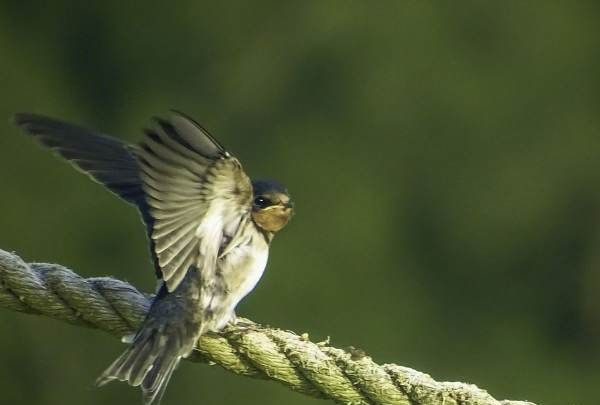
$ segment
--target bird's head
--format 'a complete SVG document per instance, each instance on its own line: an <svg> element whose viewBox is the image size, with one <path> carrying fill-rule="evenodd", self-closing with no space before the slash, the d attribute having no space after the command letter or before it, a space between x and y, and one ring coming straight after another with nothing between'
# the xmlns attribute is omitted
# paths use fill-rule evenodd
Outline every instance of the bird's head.
<svg viewBox="0 0 600 405"><path fill-rule="evenodd" d="M259 180L253 182L253 200L252 217L255 223L263 230L269 232L276 232L282 229L288 222L293 214L293 204L289 195L284 186L277 182L272 180Z"/></svg>

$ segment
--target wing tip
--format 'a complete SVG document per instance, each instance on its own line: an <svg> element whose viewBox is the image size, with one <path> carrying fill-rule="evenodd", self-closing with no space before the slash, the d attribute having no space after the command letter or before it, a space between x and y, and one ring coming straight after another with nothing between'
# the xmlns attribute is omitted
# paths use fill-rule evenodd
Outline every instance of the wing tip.
<svg viewBox="0 0 600 405"><path fill-rule="evenodd" d="M223 153L227 150L224 147L206 128L193 118L185 113L177 109L172 108L173 109L168 109L172 116L181 119L183 119L199 129L217 148L219 152Z"/></svg>
<svg viewBox="0 0 600 405"><path fill-rule="evenodd" d="M40 114L25 112L16 112L11 118L11 123L22 129L30 135L40 135L45 133L50 128L60 122L58 120Z"/></svg>
<svg viewBox="0 0 600 405"><path fill-rule="evenodd" d="M191 121L195 122L195 120L185 113L184 114L181 110L174 108L172 108L168 110L171 114L178 115L187 119Z"/></svg>
<svg viewBox="0 0 600 405"><path fill-rule="evenodd" d="M10 118L9 122L15 125L24 129L29 130L29 128L38 117L36 114L23 112L17 112Z"/></svg>

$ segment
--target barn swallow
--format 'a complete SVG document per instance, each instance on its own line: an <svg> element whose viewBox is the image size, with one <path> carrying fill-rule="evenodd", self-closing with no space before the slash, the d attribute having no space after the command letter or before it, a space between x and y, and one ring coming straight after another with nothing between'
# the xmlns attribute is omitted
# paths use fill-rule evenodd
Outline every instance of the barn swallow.
<svg viewBox="0 0 600 405"><path fill-rule="evenodd" d="M219 331L235 319L235 307L257 284L266 266L270 244L275 234L287 224L293 213L292 201L285 187L273 180L251 181L242 168L240 162L200 125L181 113L173 112L168 120L155 118L153 128L145 130L143 139L136 145L128 145L115 138L45 116L23 113L15 115L15 123L36 139L121 198L137 207L146 226L151 254L158 279L158 291L140 328L131 340L131 345L97 378L99 386L116 379L140 387L145 405L160 402L170 377L180 361L191 353L199 337L207 331Z"/></svg>

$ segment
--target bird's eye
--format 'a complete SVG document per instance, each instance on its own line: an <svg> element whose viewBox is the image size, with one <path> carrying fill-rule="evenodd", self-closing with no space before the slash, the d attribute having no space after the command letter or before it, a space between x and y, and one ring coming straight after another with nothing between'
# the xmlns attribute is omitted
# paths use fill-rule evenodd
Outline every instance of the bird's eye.
<svg viewBox="0 0 600 405"><path fill-rule="evenodd" d="M271 203L272 202L268 199L264 197L259 196L254 199L254 205L260 208L264 208L270 205Z"/></svg>

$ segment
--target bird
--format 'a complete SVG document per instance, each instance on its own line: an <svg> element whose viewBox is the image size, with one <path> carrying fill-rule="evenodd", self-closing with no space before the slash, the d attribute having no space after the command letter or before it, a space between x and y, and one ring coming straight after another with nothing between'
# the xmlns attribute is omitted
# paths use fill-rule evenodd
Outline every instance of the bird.
<svg viewBox="0 0 600 405"><path fill-rule="evenodd" d="M155 117L138 144L128 144L114 137L57 119L31 113L15 113L14 122L28 134L125 201L137 207L146 228L152 260L157 278L157 291L143 322L135 334L123 339L131 344L98 378L97 385L101 386L113 380L119 380L140 388L145 405L158 404L173 373L181 359L191 354L200 336L208 332L217 332L236 320L235 307L256 285L263 274L274 235L287 225L294 212L293 202L286 188L276 180L250 180L239 160L232 155L203 127L185 114L172 110L167 119Z"/></svg>

